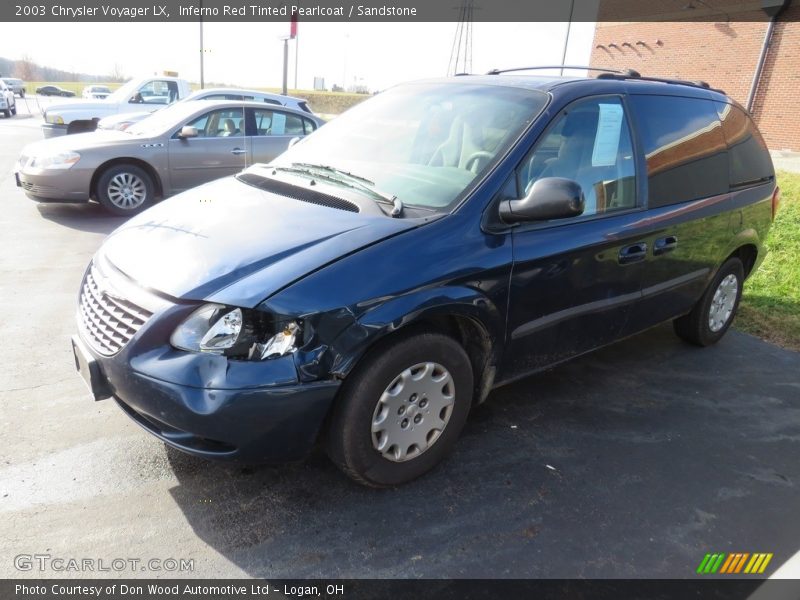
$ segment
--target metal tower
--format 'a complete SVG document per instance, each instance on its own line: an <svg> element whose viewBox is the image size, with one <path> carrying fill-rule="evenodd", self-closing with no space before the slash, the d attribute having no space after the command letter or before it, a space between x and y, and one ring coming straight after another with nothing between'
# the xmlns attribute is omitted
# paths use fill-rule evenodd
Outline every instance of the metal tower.
<svg viewBox="0 0 800 600"><path fill-rule="evenodd" d="M458 73L472 73L472 28L473 20L474 0L463 0L458 8L459 12L458 22L448 65L447 75L454 75Z"/></svg>

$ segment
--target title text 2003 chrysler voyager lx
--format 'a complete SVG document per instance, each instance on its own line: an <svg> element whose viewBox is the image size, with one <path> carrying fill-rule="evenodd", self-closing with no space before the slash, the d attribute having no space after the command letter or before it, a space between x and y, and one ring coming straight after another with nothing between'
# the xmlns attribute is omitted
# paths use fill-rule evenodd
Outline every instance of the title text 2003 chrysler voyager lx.
<svg viewBox="0 0 800 600"><path fill-rule="evenodd" d="M723 93L684 82L648 80L633 73L556 79L495 73L400 85L366 101L298 143L268 165L254 165L236 176L209 183L154 206L112 233L95 256L81 285L78 314L79 336L73 338L76 363L96 399L112 397L133 420L171 446L198 456L252 462L300 459L319 439L335 463L358 482L388 487L411 480L432 468L453 448L472 405L483 401L492 388L672 319L678 336L704 346L720 340L735 316L744 280L764 258L763 242L779 200L771 159L750 117Z"/></svg>

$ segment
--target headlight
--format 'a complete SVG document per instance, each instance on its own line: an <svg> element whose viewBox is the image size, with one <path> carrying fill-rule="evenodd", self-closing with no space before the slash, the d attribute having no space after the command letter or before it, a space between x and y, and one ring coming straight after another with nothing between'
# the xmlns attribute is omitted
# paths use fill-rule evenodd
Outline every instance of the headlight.
<svg viewBox="0 0 800 600"><path fill-rule="evenodd" d="M220 354L233 358L260 360L283 356L294 351L297 337L302 330L296 322L282 323L276 333L276 326L267 315L258 311L228 307L218 304L207 304L196 310L175 329L170 340L174 347L187 351Z"/></svg>
<svg viewBox="0 0 800 600"><path fill-rule="evenodd" d="M70 168L80 160L80 153L68 151L59 153L40 155L34 156L29 163L29 167L44 170L65 170Z"/></svg>
<svg viewBox="0 0 800 600"><path fill-rule="evenodd" d="M64 124L64 121L62 116L45 113L45 120L47 123L58 124Z"/></svg>

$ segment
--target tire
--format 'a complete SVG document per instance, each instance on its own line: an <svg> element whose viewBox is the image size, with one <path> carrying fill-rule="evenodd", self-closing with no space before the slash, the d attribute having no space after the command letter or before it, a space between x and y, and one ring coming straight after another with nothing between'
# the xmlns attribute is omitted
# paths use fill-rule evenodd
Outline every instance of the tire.
<svg viewBox="0 0 800 600"><path fill-rule="evenodd" d="M5 118L9 118L11 117L11 113L10 110L4 110L2 111L3 113Z"/></svg>
<svg viewBox="0 0 800 600"><path fill-rule="evenodd" d="M474 382L470 360L463 348L453 338L437 333L416 333L398 336L378 345L346 379L341 389L329 423L326 439L327 452L334 463L356 482L373 487L392 487L411 481L432 469L451 451L465 423L471 406Z"/></svg>
<svg viewBox="0 0 800 600"><path fill-rule="evenodd" d="M725 334L733 321L741 299L744 277L744 269L740 258L733 257L728 259L722 266L700 299L690 313L673 321L673 326L676 334L685 341L703 347L717 343ZM712 323L712 313L715 317Z"/></svg>
<svg viewBox="0 0 800 600"><path fill-rule="evenodd" d="M106 169L98 179L95 192L98 200L105 209L113 214L120 216L131 216L137 214L147 208L154 200L154 184L152 178L143 168L130 164L119 164Z"/></svg>

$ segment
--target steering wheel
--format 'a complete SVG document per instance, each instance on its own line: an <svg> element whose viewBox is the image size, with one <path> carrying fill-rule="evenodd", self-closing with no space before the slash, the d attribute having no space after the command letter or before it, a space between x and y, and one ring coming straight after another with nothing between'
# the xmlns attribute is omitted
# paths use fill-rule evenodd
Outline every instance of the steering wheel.
<svg viewBox="0 0 800 600"><path fill-rule="evenodd" d="M475 152L468 157L464 163L464 168L476 174L478 171L478 167L483 159L491 160L494 156L491 152L485 151L484 150Z"/></svg>

